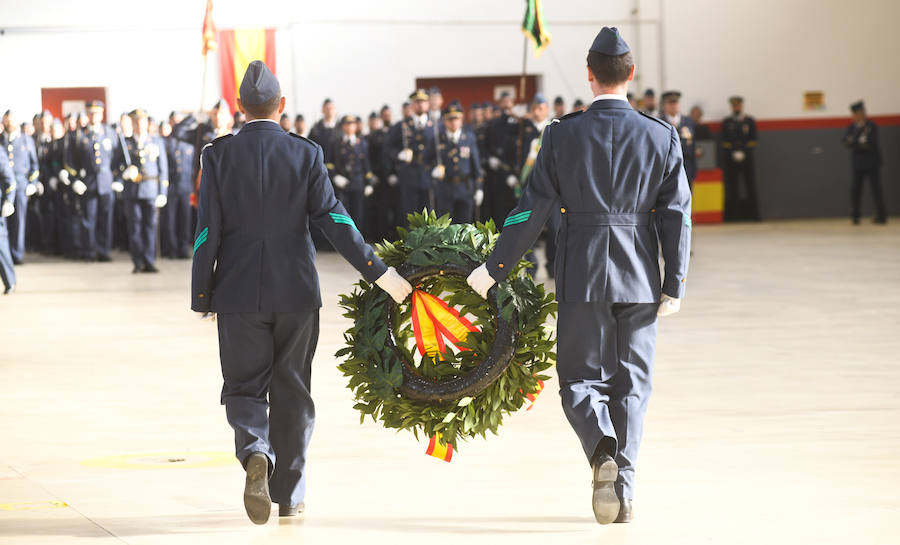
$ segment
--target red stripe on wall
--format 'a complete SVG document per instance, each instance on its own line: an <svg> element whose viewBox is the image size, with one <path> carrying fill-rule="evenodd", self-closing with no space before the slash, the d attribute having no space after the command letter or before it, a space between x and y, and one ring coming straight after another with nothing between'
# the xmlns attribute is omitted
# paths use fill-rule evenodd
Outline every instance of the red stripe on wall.
<svg viewBox="0 0 900 545"><path fill-rule="evenodd" d="M276 47L275 40L275 28L265 28L265 59L264 61L273 74L277 75L275 51Z"/></svg>
<svg viewBox="0 0 900 545"><path fill-rule="evenodd" d="M723 212L696 212L692 213L692 223L698 224L719 223L723 223Z"/></svg>
<svg viewBox="0 0 900 545"><path fill-rule="evenodd" d="M235 89L234 56L235 52L234 47L234 30L221 30L218 39L221 80L222 97L232 110L235 108Z"/></svg>
<svg viewBox="0 0 900 545"><path fill-rule="evenodd" d="M793 119L779 119L757 120L757 130L762 131L808 130L843 128L847 127L852 121L850 117L830 117L828 118ZM900 115L882 115L878 116L871 116L870 119L880 126L900 126ZM713 133L721 133L721 122L706 123Z"/></svg>
<svg viewBox="0 0 900 545"><path fill-rule="evenodd" d="M715 182L722 182L723 178L722 171L723 170L715 168L717 169L711 169L699 170L696 175L694 182L696 183Z"/></svg>

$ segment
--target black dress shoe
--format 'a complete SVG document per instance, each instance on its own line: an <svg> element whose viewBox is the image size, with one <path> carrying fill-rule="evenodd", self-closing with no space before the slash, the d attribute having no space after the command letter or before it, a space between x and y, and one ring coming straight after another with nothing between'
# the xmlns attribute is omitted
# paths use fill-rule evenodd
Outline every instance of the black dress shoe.
<svg viewBox="0 0 900 545"><path fill-rule="evenodd" d="M279 517L291 517L300 516L304 514L305 508L305 503L302 502L296 505L289 505L279 504Z"/></svg>
<svg viewBox="0 0 900 545"><path fill-rule="evenodd" d="M20 259L13 257L13 261L14 265L23 265L24 263L24 261Z"/></svg>
<svg viewBox="0 0 900 545"><path fill-rule="evenodd" d="M141 273L143 271L143 267L138 265L135 265L132 271L132 275L133 274Z"/></svg>
<svg viewBox="0 0 900 545"><path fill-rule="evenodd" d="M614 484L618 476L618 468L613 458L606 454L599 454L593 462L593 492L592 503L596 521L600 524L608 524L614 522L619 514L620 506L619 500L614 489Z"/></svg>
<svg viewBox="0 0 900 545"><path fill-rule="evenodd" d="M887 222L886 218L875 218L873 222L874 224L881 225L887 224Z"/></svg>
<svg viewBox="0 0 900 545"><path fill-rule="evenodd" d="M614 522L617 523L630 523L633 517L632 514L632 501L629 499L620 498L620 507L618 515Z"/></svg>
<svg viewBox="0 0 900 545"><path fill-rule="evenodd" d="M3 295L8 295L14 292L15 292L16 287L15 285L11 285L4 290Z"/></svg>
<svg viewBox="0 0 900 545"><path fill-rule="evenodd" d="M111 262L112 260L111 256L105 255L100 255L96 258L98 262Z"/></svg>
<svg viewBox="0 0 900 545"><path fill-rule="evenodd" d="M148 273L158 273L159 271L154 265L150 264L146 264L143 269L143 272Z"/></svg>
<svg viewBox="0 0 900 545"><path fill-rule="evenodd" d="M251 521L255 524L261 525L267 522L271 513L271 501L268 484L268 459L264 454L257 452L250 455L247 461L245 488L243 496L245 509Z"/></svg>

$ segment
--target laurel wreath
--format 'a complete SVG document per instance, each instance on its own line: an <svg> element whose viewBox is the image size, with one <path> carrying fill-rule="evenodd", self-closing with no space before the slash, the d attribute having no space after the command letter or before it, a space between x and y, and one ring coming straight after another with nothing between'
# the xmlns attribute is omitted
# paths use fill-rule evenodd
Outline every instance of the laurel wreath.
<svg viewBox="0 0 900 545"><path fill-rule="evenodd" d="M541 374L556 362L553 333L544 325L556 312L555 296L534 283L526 271L527 261L520 262L508 279L491 289L488 303L468 287L464 276L487 258L499 234L492 221L470 225L451 224L449 216L437 217L433 211L409 215L409 229L398 228L399 240L377 244L377 253L390 266L396 267L416 288L442 298L481 331L470 333L457 351L449 350L439 358L415 352L410 298L399 306L374 285L361 280L350 294L342 295L340 304L354 324L344 334L346 346L335 354L344 360L338 367L349 380L348 388L353 391L362 424L367 415L387 428L412 431L416 438L438 436L441 442L457 448L457 441L498 432L504 416L521 409L529 397L540 391L539 382L550 378Z"/></svg>

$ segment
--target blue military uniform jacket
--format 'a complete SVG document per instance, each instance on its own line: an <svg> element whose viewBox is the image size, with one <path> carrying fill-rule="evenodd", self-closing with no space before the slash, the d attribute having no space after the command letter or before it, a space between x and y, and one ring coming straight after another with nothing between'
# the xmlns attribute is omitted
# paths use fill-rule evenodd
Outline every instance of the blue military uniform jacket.
<svg viewBox="0 0 900 545"><path fill-rule="evenodd" d="M16 183L12 168L8 161L0 161L0 205L4 202L9 202L14 204L15 198Z"/></svg>
<svg viewBox="0 0 900 545"><path fill-rule="evenodd" d="M105 125L100 125L95 128L90 125L78 136L74 161L75 168L79 171L77 175L87 187L87 193L104 195L112 192L111 185L114 179L113 170L119 166L115 164L121 152L118 136L113 129ZM76 175L70 171L70 175Z"/></svg>
<svg viewBox="0 0 900 545"><path fill-rule="evenodd" d="M726 158L730 158L732 151L744 151L749 156L757 146L758 140L757 129L755 121L752 117L745 115L739 116L731 115L724 119L722 126L722 146L727 152Z"/></svg>
<svg viewBox="0 0 900 545"><path fill-rule="evenodd" d="M264 312L300 312L319 308L321 304L318 278L315 267L315 250L309 231L309 223L316 225L337 250L370 282L377 280L388 268L366 243L344 208L335 197L325 166L321 147L307 139L284 131L274 122L262 120L247 123L237 135L219 138L203 150L198 206L198 223L193 262L192 283L192 309L201 312L237 313Z"/></svg>
<svg viewBox="0 0 900 545"><path fill-rule="evenodd" d="M36 150L33 139L18 131L13 139L8 133L2 133L2 146L6 150L8 163L13 172L16 182L16 191L24 192L26 185L33 183L37 180L40 174Z"/></svg>
<svg viewBox="0 0 900 545"><path fill-rule="evenodd" d="M442 164L445 166L445 175L441 183L461 184L471 189L481 189L483 182L483 174L476 136L466 128L462 128L458 143L453 143L446 131L440 134Z"/></svg>
<svg viewBox="0 0 900 545"><path fill-rule="evenodd" d="M164 144L162 138L146 135L140 143L134 135L125 139L125 143L132 164L138 168L140 174L136 180L123 182L125 186L124 194L127 199L153 200L159 195L167 195L169 182L168 162ZM120 157L120 169L125 170L124 153Z"/></svg>
<svg viewBox="0 0 900 545"><path fill-rule="evenodd" d="M401 184L423 188L428 188L431 184L431 171L435 165L436 154L435 149L435 123L429 119L421 129L416 128L415 120L411 116L391 127L384 146L387 163L391 164ZM408 163L397 160L399 152L407 148L413 151L413 160Z"/></svg>
<svg viewBox="0 0 900 545"><path fill-rule="evenodd" d="M625 100L595 101L586 112L568 115L546 127L535 166L518 205L506 219L503 231L487 263L488 271L496 281L503 280L537 239L545 222L554 210L560 210L562 219L556 262L557 297L565 302L651 303L660 301L660 291L677 299L683 295L689 259L691 223L691 195L684 171L679 136L669 124L634 111ZM660 286L659 243L665 263L665 282Z"/></svg>
<svg viewBox="0 0 900 545"><path fill-rule="evenodd" d="M178 195L190 195L194 190L194 180L193 173L195 158L195 147L191 144L173 136L164 139L168 166L169 192Z"/></svg>
<svg viewBox="0 0 900 545"><path fill-rule="evenodd" d="M853 123L848 127L844 137L844 144L852 150L852 166L853 170L864 170L881 168L882 163L882 159L879 141L878 128L876 124L870 120L866 120L864 124L860 126Z"/></svg>
<svg viewBox="0 0 900 545"><path fill-rule="evenodd" d="M354 144L343 138L334 142L328 152L322 151L325 155L326 167L331 178L338 174L347 178L351 182L344 190L349 191L362 191L369 182L373 176L369 161L368 144L364 139L358 138Z"/></svg>

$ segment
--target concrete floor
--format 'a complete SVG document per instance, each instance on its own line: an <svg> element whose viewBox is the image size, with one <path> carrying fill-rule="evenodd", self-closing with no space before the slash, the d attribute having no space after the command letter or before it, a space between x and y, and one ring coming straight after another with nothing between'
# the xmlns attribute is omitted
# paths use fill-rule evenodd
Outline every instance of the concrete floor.
<svg viewBox="0 0 900 545"><path fill-rule="evenodd" d="M900 225L852 227L843 220L695 228L696 252L681 313L661 323L655 383L639 465L634 524L600 527L593 522L590 504L590 475L579 445L560 411L554 379L533 410L512 416L498 437L464 444L450 465L424 455L425 444L359 419L333 357L347 323L335 302L358 276L332 253L320 259L326 305L312 383L319 417L311 453L307 519L253 527L241 509L242 471L231 455L232 435L218 401L220 378L214 325L197 321L188 310L189 262L161 262L161 275L134 275L124 254L111 264L78 264L32 259L19 270L19 293L0 302L0 544L316 543L617 544L900 543Z"/></svg>

